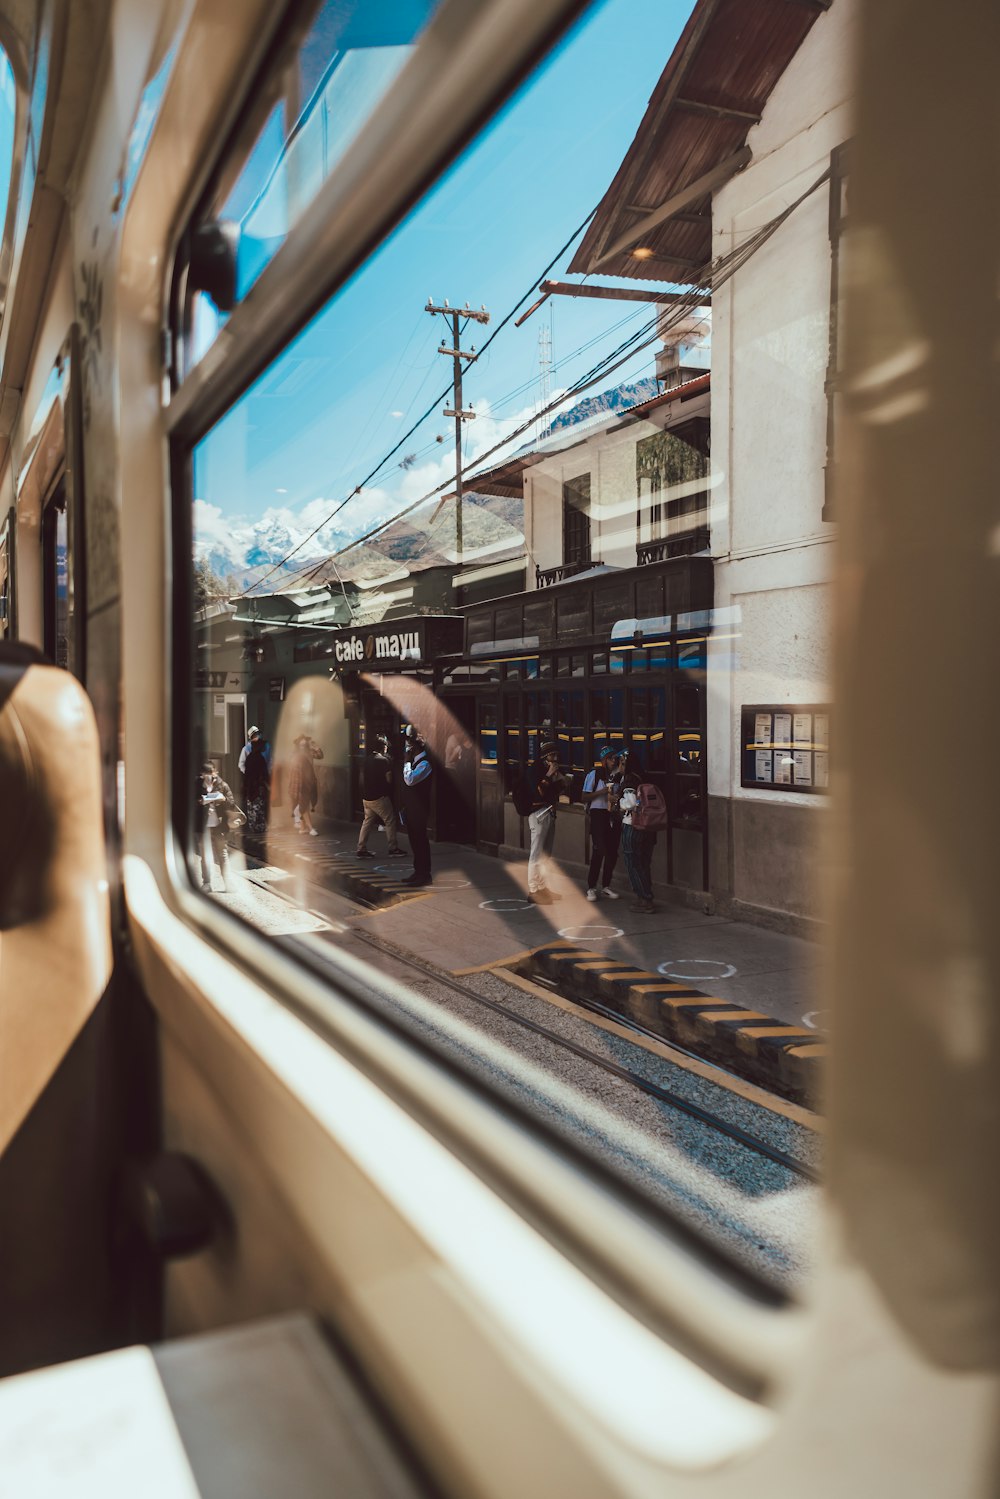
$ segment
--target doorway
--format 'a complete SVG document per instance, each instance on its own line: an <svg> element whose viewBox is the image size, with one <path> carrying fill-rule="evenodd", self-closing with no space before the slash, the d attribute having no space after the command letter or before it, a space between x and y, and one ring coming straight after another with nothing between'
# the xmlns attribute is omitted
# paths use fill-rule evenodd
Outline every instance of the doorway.
<svg viewBox="0 0 1000 1499"><path fill-rule="evenodd" d="M444 773L438 782L436 827L438 839L468 845L476 845L476 748L475 699L470 695L448 695L441 698L449 717L449 725L445 740L442 769Z"/></svg>

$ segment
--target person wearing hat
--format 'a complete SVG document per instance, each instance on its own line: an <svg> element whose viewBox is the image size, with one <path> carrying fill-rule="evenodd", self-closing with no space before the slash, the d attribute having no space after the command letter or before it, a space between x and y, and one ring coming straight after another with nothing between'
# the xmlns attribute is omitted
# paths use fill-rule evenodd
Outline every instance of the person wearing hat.
<svg viewBox="0 0 1000 1499"><path fill-rule="evenodd" d="M530 848L528 864L528 889L531 900L537 904L549 904L561 897L549 887L552 865L551 856L555 838L556 808L561 794L568 793L568 783L559 766L558 747L553 741L541 743L538 760L529 774L532 792L532 810L528 818L530 837Z"/></svg>
<svg viewBox="0 0 1000 1499"><path fill-rule="evenodd" d="M589 902L602 897L616 901L620 896L610 887L617 860L621 835L621 817L617 810L612 810L609 801L609 789L619 762L619 753L612 745L606 744L599 749L600 768L591 769L584 780L581 797L589 813L591 845L591 856L588 874L586 896Z"/></svg>
<svg viewBox="0 0 1000 1499"><path fill-rule="evenodd" d="M255 740L259 740L260 736L260 731L258 726L254 725L249 728L246 742L242 748L238 760L238 768L241 774L245 774L247 760L250 754Z"/></svg>

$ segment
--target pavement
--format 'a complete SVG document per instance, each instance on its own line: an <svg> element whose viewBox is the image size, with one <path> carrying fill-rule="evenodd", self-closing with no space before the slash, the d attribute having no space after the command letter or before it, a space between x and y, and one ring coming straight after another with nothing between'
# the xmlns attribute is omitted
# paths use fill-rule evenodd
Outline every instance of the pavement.
<svg viewBox="0 0 1000 1499"><path fill-rule="evenodd" d="M363 863L355 859L356 828L328 823L314 839L279 830L268 839L267 864L296 876L299 906L316 909L309 888L338 886L375 906L359 915L382 938L455 976L513 964L530 952L556 942L621 963L805 1031L823 1033L825 1016L820 1001L824 956L821 948L806 940L661 900L653 916L630 912L631 892L622 872L616 872L614 888L620 899L588 902L582 883L561 871L551 887L559 899L551 906L535 906L527 897L527 861L509 862L446 842L432 845L433 885L414 893L399 884L412 871L408 861L385 858L384 835L376 834L370 846L376 857Z"/></svg>

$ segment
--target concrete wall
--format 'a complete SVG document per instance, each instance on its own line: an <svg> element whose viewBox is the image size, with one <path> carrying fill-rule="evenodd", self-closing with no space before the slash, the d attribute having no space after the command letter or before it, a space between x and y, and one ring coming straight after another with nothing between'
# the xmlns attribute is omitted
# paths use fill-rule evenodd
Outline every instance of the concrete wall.
<svg viewBox="0 0 1000 1499"><path fill-rule="evenodd" d="M834 527L822 519L826 449L826 374L830 297L829 190L825 183L808 197L757 253L713 295L712 552L716 559L716 606L734 609L736 639L715 641L710 657L708 716L708 785L714 804L711 885L721 900L740 900L796 918L813 915L817 833L828 807L825 799L782 791L762 792L740 787L740 709L745 703L824 703L830 698L828 581L831 573ZM804 193L828 167L831 151L851 134L849 94L856 0L838 0L816 23L748 137L754 161L713 200L713 253L728 253ZM733 804L724 815L719 801Z"/></svg>

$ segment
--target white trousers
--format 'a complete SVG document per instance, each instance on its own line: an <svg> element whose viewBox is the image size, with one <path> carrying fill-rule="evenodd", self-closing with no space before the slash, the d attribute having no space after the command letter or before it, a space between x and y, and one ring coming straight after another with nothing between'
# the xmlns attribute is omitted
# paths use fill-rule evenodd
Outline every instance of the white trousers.
<svg viewBox="0 0 1000 1499"><path fill-rule="evenodd" d="M551 874L551 855L554 842L556 819L553 807L546 807L529 814L528 823L530 834L530 848L528 864L528 893L537 893L547 887Z"/></svg>

